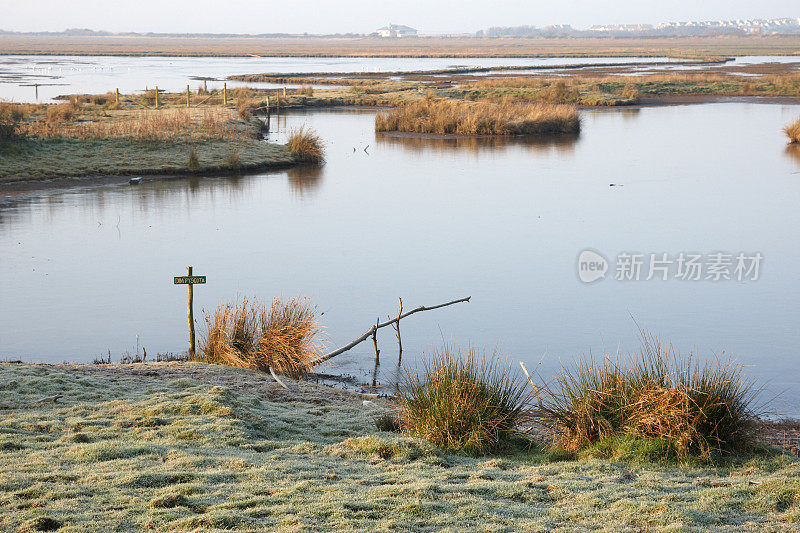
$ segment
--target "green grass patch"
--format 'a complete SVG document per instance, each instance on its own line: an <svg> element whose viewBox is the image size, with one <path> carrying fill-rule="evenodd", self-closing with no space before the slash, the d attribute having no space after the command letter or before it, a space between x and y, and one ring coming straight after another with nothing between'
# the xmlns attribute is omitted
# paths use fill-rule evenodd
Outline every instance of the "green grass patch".
<svg viewBox="0 0 800 533"><path fill-rule="evenodd" d="M18 445L0 448L0 531L38 531L57 526L59 531L105 531L128 530L182 531L204 529L251 531L509 530L596 529L616 530L675 529L694 531L709 529L781 531L797 527L800 462L792 456L766 453L718 464L693 464L665 461L647 462L638 444L628 444L630 461L618 453L576 455L521 441L499 456L452 454L421 439L378 430L374 424L377 417L395 413L398 407L385 399L374 400L375 407L364 406L360 395L287 379L288 392L259 371L197 363L151 363L132 365L34 365L0 364L0 404L9 405L0 421L0 440ZM90 443L76 443L64 438L78 431L91 437ZM58 402L32 406L32 400L63 393ZM171 423L150 424L156 417Z"/></svg>
<svg viewBox="0 0 800 533"><path fill-rule="evenodd" d="M197 142L140 140L123 138L93 139L56 138L26 138L14 140L0 148L0 182L6 182L52 178L119 175L182 174L253 169L292 164L294 158L284 146L272 144L255 139L219 139ZM234 165L230 158L232 153L239 154Z"/></svg>

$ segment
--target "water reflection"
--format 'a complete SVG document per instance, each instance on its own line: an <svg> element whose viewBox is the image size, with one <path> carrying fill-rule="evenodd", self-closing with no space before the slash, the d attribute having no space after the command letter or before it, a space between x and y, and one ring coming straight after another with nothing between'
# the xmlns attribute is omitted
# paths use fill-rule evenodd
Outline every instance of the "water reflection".
<svg viewBox="0 0 800 533"><path fill-rule="evenodd" d="M287 171L288 181L296 195L303 198L307 195L312 195L320 187L324 171L324 167L317 165L304 165L292 168Z"/></svg>
<svg viewBox="0 0 800 533"><path fill-rule="evenodd" d="M140 214L161 213L178 208L189 212L197 202L208 203L222 202L233 203L240 202L250 194L255 186L253 179L269 175L261 172L218 177L210 176L196 176L185 178L162 178L146 179L138 185L131 185L126 182L109 185L85 184L70 187L60 191L33 190L0 196L0 223L22 223L33 212L46 215L44 222L50 222L67 206L79 206L84 216L90 218L118 207L122 199ZM271 175L278 176L284 172L275 172ZM103 220L96 218L102 224Z"/></svg>
<svg viewBox="0 0 800 533"><path fill-rule="evenodd" d="M510 147L521 148L534 153L549 153L553 152L561 156L568 156L574 152L576 143L580 140L580 135L561 135L556 137L520 136L453 137L406 134L380 133L375 136L377 144L400 146L412 152L421 154L427 151L442 151L463 152L477 154L481 152L490 151L494 153L501 153Z"/></svg>
<svg viewBox="0 0 800 533"><path fill-rule="evenodd" d="M791 159L795 161L798 165L798 171L800 171L800 144L789 144L785 150L785 154Z"/></svg>

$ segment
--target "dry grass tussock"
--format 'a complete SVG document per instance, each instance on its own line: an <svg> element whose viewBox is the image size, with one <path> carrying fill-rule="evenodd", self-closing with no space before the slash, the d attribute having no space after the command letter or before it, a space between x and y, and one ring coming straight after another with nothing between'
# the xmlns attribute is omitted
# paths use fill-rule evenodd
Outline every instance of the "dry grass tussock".
<svg viewBox="0 0 800 533"><path fill-rule="evenodd" d="M321 344L317 341L321 330L316 318L316 309L305 300L299 299L281 300L276 298L268 307L255 300L244 299L240 302L221 304L212 315L206 315L207 330L200 348L200 354L203 360L210 363L267 371L271 369L277 372L301 377L311 369L311 363L321 355Z"/></svg>
<svg viewBox="0 0 800 533"><path fill-rule="evenodd" d="M478 135L554 134L577 133L580 129L580 122L577 110L573 106L536 103L519 103L506 100L499 103L486 101L472 102L445 100L435 100L429 97L417 102L409 103L396 109L376 115L376 131L383 132L396 131L429 134Z"/></svg>
<svg viewBox="0 0 800 533"><path fill-rule="evenodd" d="M287 143L287 147L299 160L312 163L320 163L324 162L324 146L321 137L317 134L315 130L301 126L300 128L291 130L289 136Z"/></svg>
<svg viewBox="0 0 800 533"><path fill-rule="evenodd" d="M785 127L784 131L789 139L789 143L795 144L800 143L800 117L795 122Z"/></svg>
<svg viewBox="0 0 800 533"><path fill-rule="evenodd" d="M16 137L18 133L18 128L21 120L26 116L23 108L14 104L4 102L0 102L0 145Z"/></svg>
<svg viewBox="0 0 800 533"><path fill-rule="evenodd" d="M753 422L757 418L752 408L757 392L752 382L746 379L741 365L716 360L702 365L691 357L681 357L671 346L665 347L651 337L645 336L641 353L627 364L605 356L603 361L583 360L572 370L563 370L546 394L545 409L557 421L558 444L572 451L610 437L627 436L663 441L668 452L680 456L697 456L709 458L715 454L742 450L753 443Z"/></svg>
<svg viewBox="0 0 800 533"><path fill-rule="evenodd" d="M399 424L404 433L425 439L445 449L483 453L496 451L508 445L514 433L517 422L530 397L530 391L524 380L507 365L503 365L496 357L488 359L471 347L464 351L448 346L423 358L421 373L407 373L398 388Z"/></svg>
<svg viewBox="0 0 800 533"><path fill-rule="evenodd" d="M250 136L249 132L236 123L234 111L226 109L180 109L146 110L131 112L97 120L76 122L73 104L67 103L48 107L45 120L26 121L19 126L20 133L27 136L48 137L63 137L85 139L124 138L143 140L200 140L240 138Z"/></svg>

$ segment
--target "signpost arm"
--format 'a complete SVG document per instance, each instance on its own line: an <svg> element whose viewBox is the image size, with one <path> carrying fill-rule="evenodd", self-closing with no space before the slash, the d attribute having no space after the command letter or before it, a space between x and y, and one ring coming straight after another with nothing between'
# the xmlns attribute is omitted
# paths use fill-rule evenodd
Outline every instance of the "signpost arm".
<svg viewBox="0 0 800 533"><path fill-rule="evenodd" d="M195 332L193 314L193 285L190 280L188 287L188 307L187 314L189 326L190 342L190 355L195 356ZM191 277L193 273L193 269L192 266L187 266L187 276Z"/></svg>

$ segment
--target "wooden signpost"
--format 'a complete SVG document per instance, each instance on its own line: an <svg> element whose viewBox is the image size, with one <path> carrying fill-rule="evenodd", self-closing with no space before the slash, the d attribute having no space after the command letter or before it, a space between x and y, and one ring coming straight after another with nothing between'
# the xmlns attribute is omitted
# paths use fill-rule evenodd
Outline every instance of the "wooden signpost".
<svg viewBox="0 0 800 533"><path fill-rule="evenodd" d="M183 284L188 285L188 307L187 314L189 326L190 346L190 354L195 355L195 334L193 314L193 284L206 284L206 276L193 276L193 266L187 266L187 276L174 276L174 284L178 285Z"/></svg>

